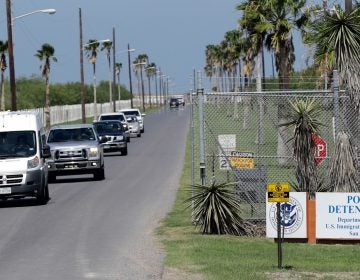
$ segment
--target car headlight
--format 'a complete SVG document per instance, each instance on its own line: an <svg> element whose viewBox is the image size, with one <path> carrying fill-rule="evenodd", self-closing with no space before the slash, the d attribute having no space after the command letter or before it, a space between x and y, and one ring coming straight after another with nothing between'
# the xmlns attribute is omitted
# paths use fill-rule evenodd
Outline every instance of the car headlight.
<svg viewBox="0 0 360 280"><path fill-rule="evenodd" d="M98 148L97 147L93 147L89 149L89 156L92 157L97 157L98 155Z"/></svg>
<svg viewBox="0 0 360 280"><path fill-rule="evenodd" d="M40 161L38 157L39 156L35 156L35 157L29 160L28 160L27 164L27 168L30 169L35 168L40 165L39 164Z"/></svg>

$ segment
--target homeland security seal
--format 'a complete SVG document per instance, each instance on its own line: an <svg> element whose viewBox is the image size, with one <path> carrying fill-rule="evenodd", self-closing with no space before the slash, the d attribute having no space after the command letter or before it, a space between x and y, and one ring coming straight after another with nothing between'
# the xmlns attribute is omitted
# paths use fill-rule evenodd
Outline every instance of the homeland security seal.
<svg viewBox="0 0 360 280"><path fill-rule="evenodd" d="M298 200L293 197L290 197L289 202L283 203L280 204L281 225L284 230L284 236L285 234L289 235L297 231L301 226L303 222L304 216L304 211L301 205ZM269 215L271 226L277 231L277 210L276 203L272 203L270 208Z"/></svg>

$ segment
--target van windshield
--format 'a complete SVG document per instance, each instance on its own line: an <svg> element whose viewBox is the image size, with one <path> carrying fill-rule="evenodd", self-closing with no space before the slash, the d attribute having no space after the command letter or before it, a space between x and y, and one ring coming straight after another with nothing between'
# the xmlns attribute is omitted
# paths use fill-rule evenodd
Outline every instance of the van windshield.
<svg viewBox="0 0 360 280"><path fill-rule="evenodd" d="M134 110L129 110L131 111L122 111L126 116L131 115L140 116L139 112Z"/></svg>
<svg viewBox="0 0 360 280"><path fill-rule="evenodd" d="M120 114L122 115L118 115L114 114L115 115L104 115L100 116L100 120L118 120L122 122L126 121L125 120L124 115Z"/></svg>
<svg viewBox="0 0 360 280"><path fill-rule="evenodd" d="M36 135L35 131L9 131L5 132L0 132L0 158L19 157L27 157L35 155L37 151L36 142Z"/></svg>

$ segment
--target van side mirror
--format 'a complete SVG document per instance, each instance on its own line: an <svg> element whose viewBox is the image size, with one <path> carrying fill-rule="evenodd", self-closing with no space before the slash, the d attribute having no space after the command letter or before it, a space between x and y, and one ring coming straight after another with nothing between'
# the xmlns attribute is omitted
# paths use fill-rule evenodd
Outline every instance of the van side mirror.
<svg viewBox="0 0 360 280"><path fill-rule="evenodd" d="M44 145L42 148L41 152L41 156L44 158L49 158L51 157L50 146L48 145Z"/></svg>

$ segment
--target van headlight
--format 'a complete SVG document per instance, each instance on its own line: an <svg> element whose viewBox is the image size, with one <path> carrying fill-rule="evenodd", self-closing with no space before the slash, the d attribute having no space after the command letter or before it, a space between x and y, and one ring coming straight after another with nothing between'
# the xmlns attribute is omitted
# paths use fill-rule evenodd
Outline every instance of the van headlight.
<svg viewBox="0 0 360 280"><path fill-rule="evenodd" d="M35 156L35 157L29 160L28 160L27 164L27 168L30 169L38 167L39 165L40 160L39 160L38 156Z"/></svg>
<svg viewBox="0 0 360 280"><path fill-rule="evenodd" d="M89 150L89 156L92 157L97 157L98 155L98 148L96 147L91 147Z"/></svg>

